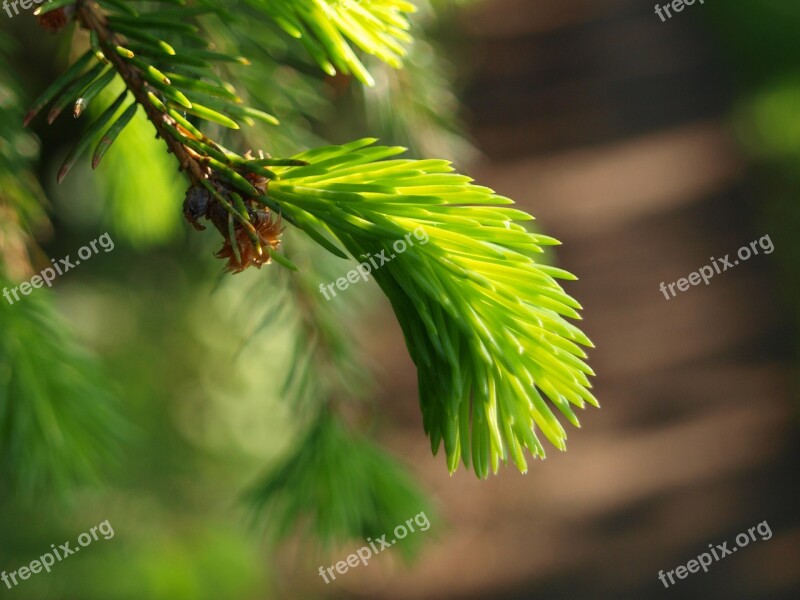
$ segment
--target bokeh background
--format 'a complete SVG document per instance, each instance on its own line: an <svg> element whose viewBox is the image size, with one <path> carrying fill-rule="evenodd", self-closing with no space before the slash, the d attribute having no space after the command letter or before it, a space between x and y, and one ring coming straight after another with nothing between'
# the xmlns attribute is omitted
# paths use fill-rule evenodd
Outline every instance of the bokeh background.
<svg viewBox="0 0 800 600"><path fill-rule="evenodd" d="M243 488L290 445L298 426L276 383L291 361L292 330L257 327L276 289L268 273L251 271L220 283L211 254L217 241L193 233L180 220L181 182L145 127L127 132L126 151L112 152L98 173L80 172L57 191L52 181L75 126L35 127L30 152L51 207L51 225L37 232L47 254L60 258L108 229L118 246L58 281L53 303L78 340L91 349L123 402L131 429L126 455L109 481L64 500L42 497L21 501L0 480L0 569L12 570L108 518L117 535L11 591L0 585L0 598L161 599L363 598L399 599L796 598L800 592L800 501L797 385L800 237L800 9L795 0L696 3L662 24L650 2L627 0L487 0L464 3L440 2L422 15L426 33L405 80L386 71L375 91L363 94L345 79L323 80L323 103L307 100L320 122L271 141L280 148L379 133L386 142L410 144L415 153L445 155L535 215L540 228L563 241L553 260L581 277L567 288L584 305L584 328L598 347L590 355L602 409L585 411L565 453L553 452L524 476L509 468L483 482L463 471L449 477L442 457L431 457L419 414L415 373L392 313L376 290L361 290L348 330L376 377L370 397L370 430L420 481L438 509L415 560L408 564L391 550L325 586L316 569L345 558L360 542L312 553L301 539L270 546L238 502ZM52 57L66 52L63 39L42 37L31 18L2 16L2 36L22 95L30 100L61 67ZM668 301L658 287L768 234L776 248ZM656 576L764 521L774 534L665 590ZM20 175L0 173L6 192ZM430 77L432 48L444 57ZM301 90L300 83L283 81L285 90Z"/></svg>

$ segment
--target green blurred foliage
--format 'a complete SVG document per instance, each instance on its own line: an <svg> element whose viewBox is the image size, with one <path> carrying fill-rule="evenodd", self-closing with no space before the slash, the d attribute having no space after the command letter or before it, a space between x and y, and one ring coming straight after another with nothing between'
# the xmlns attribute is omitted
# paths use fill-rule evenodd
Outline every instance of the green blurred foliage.
<svg viewBox="0 0 800 600"><path fill-rule="evenodd" d="M0 475L5 483L26 497L42 491L62 491L76 481L98 480L98 469L118 452L127 429L119 411L119 400L110 394L111 386L102 373L99 364L74 343L69 332L49 303L47 292L43 290L10 304L4 298L0 305ZM0 277L0 288L15 287L10 281Z"/></svg>
<svg viewBox="0 0 800 600"><path fill-rule="evenodd" d="M742 146L753 160L754 168L764 199L758 208L760 233L769 232L778 251L774 255L778 270L777 280L787 306L795 314L796 326L800 327L800 242L797 232L800 227L800 94L800 7L795 0L742 0L735 2L707 3L705 17L732 66L740 92L733 113L733 124Z"/></svg>
<svg viewBox="0 0 800 600"><path fill-rule="evenodd" d="M279 540L293 533L298 523L306 536L313 536L328 545L337 540L359 540L376 539L386 533L391 540L393 528L418 512L425 512L432 519L430 505L404 470L372 441L350 430L337 417L324 412L307 431L303 440L292 453L284 457L249 493L257 518L264 520L271 535ZM412 536L397 548L406 559L413 557L424 542L423 536Z"/></svg>
<svg viewBox="0 0 800 600"><path fill-rule="evenodd" d="M772 161L789 171L800 165L800 68L787 74L749 96L740 106L736 116L740 135L756 158L763 161Z"/></svg>
<svg viewBox="0 0 800 600"><path fill-rule="evenodd" d="M135 247L145 247L155 244L162 244L175 238L181 231L183 224L176 200L181 198L187 186L185 177L177 172L174 159L163 151L163 142L154 138L152 126L140 110L131 123L121 134L106 156L95 174L98 195L107 201L96 205L102 212L102 219L116 235L116 239L128 241ZM133 174L137 172L147 173L147 177L136 176L122 177L119 174Z"/></svg>

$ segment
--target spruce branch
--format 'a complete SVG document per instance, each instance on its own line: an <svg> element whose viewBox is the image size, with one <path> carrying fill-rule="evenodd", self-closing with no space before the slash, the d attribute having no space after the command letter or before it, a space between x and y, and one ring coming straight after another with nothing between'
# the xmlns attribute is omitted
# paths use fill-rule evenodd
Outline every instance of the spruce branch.
<svg viewBox="0 0 800 600"><path fill-rule="evenodd" d="M211 221L226 241L217 256L227 259L227 269L236 272L274 260L289 265L276 251L280 243L282 215L266 191L275 174L267 167L285 164L282 160L272 161L263 153L238 155L205 136L184 113L238 130L240 120L249 124L256 119L277 124L277 118L244 105L231 84L216 77L214 83L188 75L183 69L211 66L210 61L248 62L241 58L209 50L191 19L199 13L216 12L204 6L140 14L132 7L108 0L76 0L75 4L60 2L36 10L42 18L59 13L73 17L89 32L93 47L44 93L26 118L26 123L55 98L55 106L47 121L52 122L70 102L74 102L73 116L79 117L92 99L118 75L125 84L125 91L89 128L64 161L57 178L61 181L102 130L106 129L95 149L92 164L94 169L140 106L191 181L184 209L186 217L198 229L203 229L198 220L204 216ZM349 22L358 33L354 39L365 47L370 29L376 27L384 33L372 32L370 48L385 60L393 61L392 53L375 45L378 38L400 36L402 21L395 13L414 6L385 0L334 10L325 2L310 12L301 11L312 23L340 27ZM372 14L369 27L360 22L369 16L368 7L392 23L390 27ZM133 96L133 103L117 116L129 93ZM167 32L179 41L168 43L160 35ZM401 53L401 49L384 40L386 47ZM287 24L286 18L273 16L280 23ZM342 43L332 43L342 53Z"/></svg>
<svg viewBox="0 0 800 600"><path fill-rule="evenodd" d="M127 61L122 57L127 54L116 49L125 49L126 41L117 33L109 28L107 18L94 1L77 0L76 5L77 18L83 27L96 36L98 45L103 55L112 65L124 82L126 87L134 97L136 103L143 107L148 118L156 129L158 136L164 140L170 150L177 158L181 168L188 174L194 184L199 184L200 180L206 178L206 174L196 159L188 153L186 147L170 134L167 125L175 125L174 119L170 124L170 119L156 108L148 95L148 89L142 74L143 68L153 67L149 65L143 67ZM131 52L126 55L130 58L135 58L135 54ZM63 179L66 173L60 174L59 179ZM93 161L93 167L97 166L98 161Z"/></svg>
<svg viewBox="0 0 800 600"><path fill-rule="evenodd" d="M421 229L430 242L410 248L373 274L392 304L419 374L420 400L426 430L435 453L443 443L451 472L462 462L482 478L510 460L523 472L527 469L525 449L537 458L546 455L537 430L556 448L565 449L566 432L553 412L554 408L575 426L580 425L572 407L597 406L588 377L593 375L581 346L592 346L588 338L567 319L579 319L580 305L561 288L558 279L575 279L570 273L538 262L544 247L559 243L550 237L530 232L521 224L534 218L507 205L514 203L454 172L448 161L399 159L403 148L375 146L373 139L314 149L289 158L274 159L262 152L235 154L199 130L200 120L235 129L258 118L274 124L271 115L243 105L231 84L212 74L213 61L242 62L239 58L207 48L187 7L139 15L119 16L118 2L79 0L75 5L78 22L89 31L94 47L38 100L30 117L55 98L58 110L95 94L108 78L102 62L107 60L126 85L126 91L89 131L103 129L130 92L180 163L192 183L184 205L185 216L200 230L200 218L209 219L227 241L218 255L236 272L274 260L293 270L293 263L277 252L284 221L300 229L334 255L359 259L380 253L391 254L395 244ZM400 0L367 0L345 9L326 0L281 1L261 4L284 29L307 40L311 31L339 69L356 68L348 58L353 50L340 38L343 31L358 45L389 62L402 53L393 40L405 39L402 13L411 6ZM94 154L100 157L129 117L130 106L107 132ZM82 140L65 164L67 170L87 144ZM189 75L198 68L211 74L198 80Z"/></svg>
<svg viewBox="0 0 800 600"><path fill-rule="evenodd" d="M537 458L546 454L534 430L538 430L557 448L565 450L566 433L544 397L575 426L580 426L571 406L597 405L588 378L593 372L584 361L586 354L579 346L592 346L588 338L564 317L577 319L580 305L562 290L556 279L575 279L569 272L537 262L543 247L559 243L550 237L529 232L519 223L533 219L529 214L506 206L513 202L471 182L470 178L454 173L448 161L391 159L404 150L396 147L376 147L372 138L345 145L317 149L295 156L310 166L276 169L279 178L270 186L270 194L299 224L310 222L328 231L359 261L380 253L392 259L372 274L392 303L406 337L407 345L419 372L420 404L434 453L444 443L449 469L454 472L460 460L482 478L510 458L522 472L528 469L523 451L526 447ZM396 257L396 240L408 245L409 235L421 228L429 242L409 247Z"/></svg>
<svg viewBox="0 0 800 600"><path fill-rule="evenodd" d="M50 86L26 116L26 125L43 108L55 99L55 109L51 111L50 122L70 103L74 103L76 119L82 114L87 103L112 82L114 71L122 80L126 89L117 99L89 128L67 157L59 172L58 181L63 180L78 158L116 115L131 93L133 101L99 139L91 165L96 167L140 105L192 184L185 206L185 215L199 229L205 228L197 222L201 216L211 220L226 241L217 256L228 259L228 269L238 272L251 265L259 267L274 258L285 263L275 252L280 242L281 217L275 219L256 199L265 192L268 180L275 176L266 166L284 163L271 161L264 153L239 155L224 148L205 135L185 115L185 111L206 121L238 130L240 121L251 125L256 119L275 125L278 120L266 113L243 105L231 84L218 78L195 78L186 73L187 67L213 67L209 61L248 62L240 57L213 52L198 34L198 29L189 23L198 11L190 7L124 16L117 14L118 2L79 0L73 4L41 8L42 17L69 9L81 26L89 32L92 46L69 70ZM167 31L177 38L171 45L160 36ZM201 6L198 12L215 12ZM110 65L110 71L103 68L103 63Z"/></svg>

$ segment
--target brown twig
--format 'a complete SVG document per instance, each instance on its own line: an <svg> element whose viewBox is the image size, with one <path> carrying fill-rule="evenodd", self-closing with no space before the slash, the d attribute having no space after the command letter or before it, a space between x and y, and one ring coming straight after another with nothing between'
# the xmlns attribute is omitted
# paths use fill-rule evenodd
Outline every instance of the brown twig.
<svg viewBox="0 0 800 600"><path fill-rule="evenodd" d="M202 180L208 178L209 170L191 155L180 141L171 136L164 126L164 120L170 118L152 105L147 96L148 86L141 76L138 69L124 60L116 51L117 46L125 46L124 41L114 32L108 28L106 18L97 3L92 0L77 0L76 5L76 18L82 27L97 34L99 44L104 54L122 78L137 103L143 107L148 118L155 128L159 137L163 139L171 152L175 155L179 162L181 170L186 172L195 186Z"/></svg>

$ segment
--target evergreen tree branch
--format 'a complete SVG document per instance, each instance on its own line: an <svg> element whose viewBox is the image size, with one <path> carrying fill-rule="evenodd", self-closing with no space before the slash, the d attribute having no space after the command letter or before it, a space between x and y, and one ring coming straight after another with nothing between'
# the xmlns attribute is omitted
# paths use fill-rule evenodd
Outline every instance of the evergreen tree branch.
<svg viewBox="0 0 800 600"><path fill-rule="evenodd" d="M586 402L597 405L587 376L593 374L579 345L592 346L588 338L564 317L579 318L580 305L562 290L556 279L575 279L568 272L536 262L535 257L557 240L528 232L519 222L533 219L528 214L508 207L511 201L454 173L447 161L390 159L404 149L371 146L375 141L367 138L347 145L316 149L294 157L311 164L306 167L275 169L280 177L270 186L270 194L298 223L313 222L329 231L360 261L379 254L392 259L372 274L394 306L417 368L424 421L434 452L444 443L449 469L455 470L460 460L482 478L510 458L522 472L528 468L522 450L526 448L537 458L546 454L534 430L538 429L556 448L565 449L566 433L546 402L545 397L576 427L579 423L570 405L582 408ZM423 230L428 242L409 247L411 233ZM399 240L407 249L400 255L395 243Z"/></svg>
<svg viewBox="0 0 800 600"><path fill-rule="evenodd" d="M206 121L237 129L240 121L250 124L256 119L271 123L278 123L271 115L243 105L231 84L217 78L214 83L180 74L189 64L212 70L210 61L248 62L242 58L211 51L190 22L196 11L188 7L120 18L114 11L117 5L101 0L102 7L91 0L78 0L73 6L42 7L40 15L44 16L68 10L90 34L93 49L88 51L37 100L25 120L26 124L55 99L55 104L48 120L52 122L65 107L72 102L76 118L82 114L86 104L115 80L103 66L106 62L125 84L125 91L89 128L67 157L59 172L59 182L64 178L81 154L88 149L94 137L106 129L95 150L92 167L97 166L109 147L128 123L139 104L190 180L192 193L185 206L185 214L199 230L204 228L196 220L205 215L227 240L218 256L229 259L228 267L238 272L251 265L260 266L273 258L279 242L280 226L255 199L266 190L267 183L275 174L266 167L275 163L260 152L255 161L226 149L201 132L185 115L184 110ZM129 92L134 100L110 127L106 128L125 102ZM171 45L160 37L165 30L178 38ZM171 70L164 73L165 63Z"/></svg>
<svg viewBox="0 0 800 600"><path fill-rule="evenodd" d="M96 34L98 43L104 57L109 61L120 76L138 104L143 108L158 134L165 142L170 150L176 157L182 169L187 172L195 184L206 177L204 170L197 160L189 154L185 146L172 136L167 128L167 124L176 125L175 121L171 123L158 111L149 98L141 68L125 60L116 49L125 47L126 42L120 35L109 28L106 16L100 9L99 5L91 1L78 0L76 4L78 18L82 26L92 33Z"/></svg>
<svg viewBox="0 0 800 600"><path fill-rule="evenodd" d="M544 246L557 244L553 238L528 232L521 223L533 217L507 206L513 202L453 171L448 161L397 159L403 148L374 146L371 139L311 150L287 159L274 159L261 153L238 155L205 136L180 110L206 121L234 128L256 116L269 122L269 115L241 105L235 91L226 81L202 82L164 72L160 66L196 61L202 69L211 60L238 60L233 57L204 48L187 12L185 20L161 12L135 17L107 17L93 1L77 0L77 19L91 32L98 58L111 63L193 183L183 210L197 228L201 217L211 221L227 241L217 256L228 259L228 268L236 272L274 260L294 270L295 266L277 251L283 220L305 231L314 241L338 256L361 259L385 252L420 229L430 242L410 248L373 274L393 305L418 371L423 419L434 453L443 443L451 472L462 462L483 478L511 459L520 470L526 471L525 448L535 457L545 457L538 430L557 448L565 449L566 432L552 411L554 407L575 426L579 425L572 406L597 405L588 377L593 375L582 347L592 344L567 318L578 319L580 306L556 281L574 276L536 261ZM93 56L88 55L35 104L39 110L57 95L55 115L74 99L76 108L109 80L101 62L91 67ZM301 15L306 25L327 23L326 36L346 28L358 43L378 42L365 33L364 23L352 23L323 0L314 0L313 16ZM394 20L400 0L363 0L364 9L374 9L384 18ZM124 94L89 130L101 130L126 100ZM180 40L173 47L158 36L167 30ZM67 169L86 145L82 140L67 159ZM114 124L100 143L108 145L121 126ZM329 36L329 50L347 51ZM290 11L285 1L269 5ZM386 30L395 37L397 22ZM132 37L138 40L134 51L129 48ZM123 127L131 109L121 116ZM290 6L309 6L310 0Z"/></svg>

